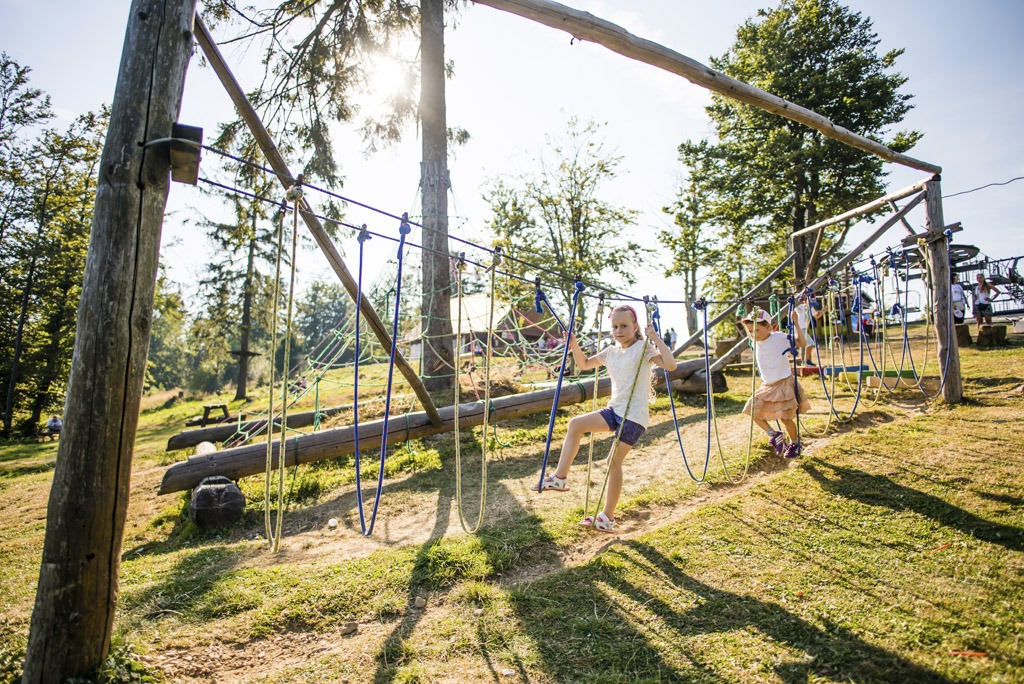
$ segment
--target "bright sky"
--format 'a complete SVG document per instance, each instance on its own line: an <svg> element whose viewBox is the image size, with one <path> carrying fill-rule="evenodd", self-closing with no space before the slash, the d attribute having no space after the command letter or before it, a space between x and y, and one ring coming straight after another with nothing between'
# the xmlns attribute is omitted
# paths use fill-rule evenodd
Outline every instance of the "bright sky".
<svg viewBox="0 0 1024 684"><path fill-rule="evenodd" d="M672 202L679 172L675 149L682 140L704 138L710 131L704 110L709 93L683 79L586 43L572 43L566 34L487 7L470 5L459 15L456 29L448 28L446 57L455 63L455 77L448 85L448 125L466 128L473 138L450 162L453 193L450 212L468 219L452 221L452 233L478 241L488 216L481 197L483 184L499 175L528 169L544 150L546 135L562 136L569 116L606 122L605 143L624 157L621 179L606 188L605 199L642 211L639 232L655 248L657 231L672 224L660 208ZM910 79L904 90L914 94L914 108L903 125L926 133L910 155L942 166L946 195L1024 176L1024 138L1018 130L1024 118L1024 86L1018 70L1024 63L1024 47L1018 34L1024 23L1024 4L1014 0L850 0L847 5L871 18L882 42L880 49L907 48L896 68ZM63 120L112 100L129 3L106 0L1 0L0 5L0 49L33 69L32 84L48 92ZM566 2L706 64L731 46L737 25L771 2L764 0L732 0L728 2L573 0ZM346 196L397 213L418 214L419 139L411 130L406 142L366 160L355 134L339 134L338 156L342 161ZM974 243L993 259L1024 255L1023 180L946 200L945 221L964 223L956 242ZM179 282L194 282L207 249L193 229L183 225L190 206L208 206L193 187L173 185L169 207L173 213L165 224L163 257ZM209 142L218 123L231 116L230 104L209 69L192 60L180 121L203 127ZM680 282L662 278L663 263L651 262L651 275L632 291L671 299L679 297ZM255 86L260 55L231 48L224 54L247 90ZM924 178L923 172L887 163L891 191ZM353 211L347 219L397 236L395 222ZM310 252L302 264L305 278L333 277L322 258ZM914 210L910 222L923 227L923 210ZM346 239L341 246L352 259L355 241ZM292 169L301 170L303 160L293 160ZM895 228L889 245L900 237Z"/></svg>

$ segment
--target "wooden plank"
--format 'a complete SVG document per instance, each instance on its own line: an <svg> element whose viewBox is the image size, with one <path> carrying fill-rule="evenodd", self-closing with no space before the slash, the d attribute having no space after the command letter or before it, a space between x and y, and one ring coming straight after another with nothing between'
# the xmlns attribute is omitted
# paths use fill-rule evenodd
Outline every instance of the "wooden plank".
<svg viewBox="0 0 1024 684"><path fill-rule="evenodd" d="M234 479L265 472L267 445L260 443L221 451L214 454L193 457L184 462L173 465L166 471L159 490L160 494L191 489L205 477L220 474ZM286 467L353 453L355 427L349 426L290 438L287 442ZM454 406L441 408L443 425L432 425L425 413L419 412L391 418L387 443L398 443L447 431L454 429ZM495 414L489 419L501 421L550 409L555 393L555 387L492 399ZM559 397L559 407L593 398L594 379L563 383ZM380 449L384 421L378 420L358 425L360 450ZM483 401L459 405L460 428L465 429L482 424L484 416ZM601 378L597 386L598 397L610 395L610 378ZM280 441L273 443L273 467L276 468L280 450Z"/></svg>
<svg viewBox="0 0 1024 684"><path fill-rule="evenodd" d="M265 427L267 421L265 417L242 422L239 426L236 422L205 427L200 429L183 431L169 438L166 450L171 451L192 447L204 441L223 442L239 432L251 432ZM287 422L289 428L296 428L307 427L315 423L318 411L306 411L295 413L288 413ZM323 408L318 413L321 418L336 415L353 409L350 403L346 405ZM276 419L274 423L275 432L279 431L280 419Z"/></svg>
<svg viewBox="0 0 1024 684"><path fill-rule="evenodd" d="M547 0L474 0L475 4L484 5L514 14L569 33L576 39L594 42L631 59L643 62L681 76L693 83L724 96L804 124L819 131L826 136L875 155L885 160L934 174L941 173L941 167L897 152L871 139L854 133L817 113L730 77L699 62L652 41L634 36L618 25L578 10Z"/></svg>
<svg viewBox="0 0 1024 684"><path fill-rule="evenodd" d="M196 0L135 0L131 4L109 124L101 158L62 431L48 504L45 539L22 681L29 683L59 682L92 674L109 652L118 587L124 525L129 499L131 464L149 344L161 232L170 180L170 157L168 144L143 144L170 136L179 112L188 62L192 51L192 21Z"/></svg>
<svg viewBox="0 0 1024 684"><path fill-rule="evenodd" d="M283 187L287 188L296 182L284 158L230 70L201 19L196 16L195 23L197 41L242 118L248 126ZM359 297L358 285L345 265L340 254L315 214L304 198L299 201L300 216L338 277L354 301ZM396 350L395 365L410 384L433 424L439 425L441 420L430 394L415 371L401 353ZM386 350L392 347L391 335L370 302L369 298L364 296L361 300L361 311L369 326Z"/></svg>

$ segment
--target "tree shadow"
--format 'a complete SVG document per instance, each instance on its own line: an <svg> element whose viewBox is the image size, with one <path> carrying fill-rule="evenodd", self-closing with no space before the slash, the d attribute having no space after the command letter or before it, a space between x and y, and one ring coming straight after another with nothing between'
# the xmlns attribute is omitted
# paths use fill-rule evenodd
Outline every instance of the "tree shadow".
<svg viewBox="0 0 1024 684"><path fill-rule="evenodd" d="M679 566L649 544L638 541L612 542L605 561L571 571L572 599L551 610L538 594L550 592L553 583L541 582L535 591L516 594L517 618L542 652L546 668L555 680L731 682L735 670L723 675L710 653L728 649L732 666L772 671L779 680L793 684L826 678L856 681L894 681L951 684L956 681L869 642L843 626L827 619L820 628L774 603L713 587L683 572ZM776 653L743 664L750 656L740 643L754 634L798 654L780 662Z"/></svg>
<svg viewBox="0 0 1024 684"><path fill-rule="evenodd" d="M932 495L894 482L888 477L875 475L859 470L822 462L805 464L805 470L826 491L873 506L883 506L896 511L911 511L980 540L1001 546L1012 551L1024 551L1024 529L987 520ZM830 471L831 475L825 473L822 469Z"/></svg>

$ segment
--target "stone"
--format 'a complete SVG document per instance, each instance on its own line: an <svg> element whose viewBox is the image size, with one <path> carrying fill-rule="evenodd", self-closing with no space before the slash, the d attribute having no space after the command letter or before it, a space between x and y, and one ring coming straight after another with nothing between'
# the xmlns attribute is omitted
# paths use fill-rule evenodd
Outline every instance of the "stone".
<svg viewBox="0 0 1024 684"><path fill-rule="evenodd" d="M342 636L354 634L358 631L358 624L355 622L349 622L344 625L341 631Z"/></svg>
<svg viewBox="0 0 1024 684"><path fill-rule="evenodd" d="M414 606L418 609L422 609L426 607L427 602L425 598L421 596L416 596L414 602Z"/></svg>
<svg viewBox="0 0 1024 684"><path fill-rule="evenodd" d="M336 529L338 526L338 522L336 518L330 518L327 523L329 529Z"/></svg>

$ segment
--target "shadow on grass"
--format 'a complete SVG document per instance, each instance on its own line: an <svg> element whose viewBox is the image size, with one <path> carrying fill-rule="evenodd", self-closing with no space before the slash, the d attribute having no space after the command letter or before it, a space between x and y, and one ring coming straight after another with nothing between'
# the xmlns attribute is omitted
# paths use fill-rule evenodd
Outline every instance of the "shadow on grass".
<svg viewBox="0 0 1024 684"><path fill-rule="evenodd" d="M686 574L679 566L648 543L629 541L614 543L605 555L588 565L543 580L514 596L519 621L542 653L546 672L559 681L657 682L670 681L717 682L735 681L738 672L771 672L783 682L806 682L822 678L858 681L887 681L949 683L955 681L869 642L840 625L827 620L821 628L773 603L717 588ZM765 653L763 647L750 647L751 633L791 653Z"/></svg>
<svg viewBox="0 0 1024 684"><path fill-rule="evenodd" d="M884 476L875 475L859 470L821 462L805 465L806 472L820 484L824 490L872 506L883 506L896 511L911 511L980 540L1003 547L1012 551L1024 551L1024 529L989 521L953 505L933 495L899 484Z"/></svg>

